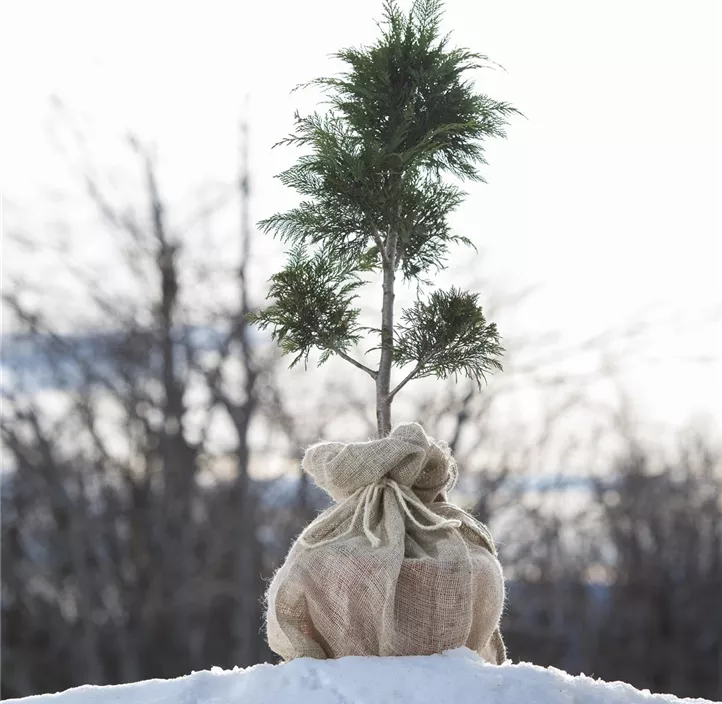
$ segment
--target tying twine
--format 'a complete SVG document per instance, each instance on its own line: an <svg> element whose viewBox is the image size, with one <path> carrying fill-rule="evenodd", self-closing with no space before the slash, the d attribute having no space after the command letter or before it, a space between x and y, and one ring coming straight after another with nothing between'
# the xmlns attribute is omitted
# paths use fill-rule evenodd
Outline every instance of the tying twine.
<svg viewBox="0 0 722 704"><path fill-rule="evenodd" d="M309 549L327 545L352 534L360 514L363 510L362 528L365 535L373 547L378 547L382 540L374 533L370 524L372 508L385 489L392 490L399 504L411 523L421 532L432 532L445 529L458 528L463 524L459 519L447 519L431 511L410 487L399 485L395 480L385 477L377 482L360 488L345 500L305 530L299 537L300 544ZM309 539L308 534L311 527L315 533L329 523L334 525L336 516L345 510L349 502L358 501L348 528L341 534L315 542ZM429 524L421 523L412 513L411 506L428 520Z"/></svg>

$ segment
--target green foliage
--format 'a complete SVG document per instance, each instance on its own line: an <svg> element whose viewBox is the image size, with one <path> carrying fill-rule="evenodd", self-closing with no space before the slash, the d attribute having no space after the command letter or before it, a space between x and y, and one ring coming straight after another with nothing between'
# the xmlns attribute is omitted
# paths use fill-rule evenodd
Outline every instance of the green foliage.
<svg viewBox="0 0 722 704"><path fill-rule="evenodd" d="M315 113L305 118L296 115L296 133L280 143L311 147L311 153L301 157L296 164L279 175L282 184L294 188L300 195L310 197L290 212L277 214L258 223L262 230L279 236L282 240L294 243L322 243L332 256L341 253L358 254L366 248L371 235L367 221L367 214L375 209L374 203L380 193L381 172L373 160L373 155L341 119L332 115L322 117Z"/></svg>
<svg viewBox="0 0 722 704"><path fill-rule="evenodd" d="M502 370L499 358L503 353L496 325L486 321L482 309L478 304L478 294L463 292L453 287L448 291L434 291L427 302L418 301L410 308L403 311L400 323L397 328L394 349L394 361L399 367L413 362L419 370L415 378L434 375L440 378L462 374L480 384L482 379L486 380L486 373L494 369Z"/></svg>
<svg viewBox="0 0 722 704"><path fill-rule="evenodd" d="M272 326L272 337L279 345L284 354L296 354L290 366L297 364L302 358L306 361L311 350L315 347L323 351L319 363L325 362L333 352L344 352L361 338L360 332L356 324L359 312L351 303L357 296L356 291L363 283L360 276L368 267L353 257L332 257L324 249L310 255L301 244L290 250L288 261L284 269L272 277L269 297L276 299L274 303L261 312L248 314L249 322L257 324L262 329Z"/></svg>
<svg viewBox="0 0 722 704"><path fill-rule="evenodd" d="M402 13L396 0L385 0L380 38L372 46L344 49L336 54L347 69L338 76L310 81L325 91L329 108L325 114L295 115L295 130L278 144L304 149L295 164L277 176L283 184L296 190L303 199L297 207L262 220L258 226L291 245L289 261L283 271L273 277L269 296L275 302L252 319L263 327L270 327L283 352L295 354L294 365L315 347L322 351L321 362L337 353L369 373L377 382L377 399L393 398L387 384L390 365L416 364L412 376L464 374L480 382L491 369L501 369L498 357L503 353L495 325L486 323L476 295L458 291L438 292L404 312L400 323L394 331L392 305L384 298L382 355L379 370L371 370L345 354L350 346L361 339L357 309L351 306L361 282L360 273L383 270L386 289L391 291L397 271L407 281L428 281L428 272L444 268L451 243L473 245L469 239L453 233L447 221L466 194L444 177L483 180L477 168L485 163L483 142L489 138L504 137L508 119L519 112L510 105L476 92L469 78L471 72L489 64L485 56L449 46L449 36L440 36L441 0L414 0L409 14Z"/></svg>
<svg viewBox="0 0 722 704"><path fill-rule="evenodd" d="M372 47L345 49L335 55L351 68L339 78L323 78L310 82L322 86L329 94L330 111L325 115L295 116L295 132L277 144L309 148L296 164L279 175L280 181L306 198L298 207L261 221L260 228L289 242L322 243L332 252L351 251L358 254L366 250L375 233L397 232L400 238L399 262L407 279L443 264L450 242L469 242L450 235L446 220L465 194L440 179L444 173L482 181L476 165L484 163L483 139L503 136L507 119L518 111L509 105L476 93L465 76L488 61L484 56L459 49L448 49L448 37L438 37L441 3L437 0L416 0L407 19L394 0L384 2L384 20L381 37Z"/></svg>
<svg viewBox="0 0 722 704"><path fill-rule="evenodd" d="M415 279L431 269L443 270L450 243L457 243L474 246L468 238L453 234L447 220L448 215L461 203L465 194L453 185L443 183L438 179L416 173L410 177L400 200L399 217L396 224L398 238L397 249L397 256L404 278L408 280Z"/></svg>
<svg viewBox="0 0 722 704"><path fill-rule="evenodd" d="M366 142L375 145L386 158L386 167L391 169L424 167L440 173L448 171L462 178L480 179L476 164L484 163L482 140L488 137L504 137L507 118L519 112L510 105L474 92L471 83L463 78L471 71L489 63L488 57L462 49L448 49L449 35L440 38L439 29L443 3L439 0L416 0L407 18L394 0L385 0L381 39L370 47L344 49L335 55L351 68L339 78L321 78L310 83L329 89L331 105L349 127Z"/></svg>

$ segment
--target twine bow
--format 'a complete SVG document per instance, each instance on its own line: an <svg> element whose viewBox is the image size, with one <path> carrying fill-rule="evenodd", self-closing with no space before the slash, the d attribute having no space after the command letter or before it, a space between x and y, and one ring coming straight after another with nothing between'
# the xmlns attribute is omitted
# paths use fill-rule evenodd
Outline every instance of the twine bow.
<svg viewBox="0 0 722 704"><path fill-rule="evenodd" d="M300 544L309 549L327 545L352 534L361 513L363 513L362 524L363 532L373 547L378 547L382 540L374 533L370 522L373 508L386 489L391 490L395 496L399 505L409 520L419 531L428 532L461 527L462 523L459 519L450 519L440 516L429 509L410 487L401 485L392 479L385 477L378 481L358 489L354 493L308 527L299 538ZM348 528L344 532L332 537L318 541L312 541L309 534L310 530L322 532L324 527L329 524L331 528L337 524L337 516L346 510L353 501L357 503ZM428 524L421 523L412 512L411 507L428 520Z"/></svg>

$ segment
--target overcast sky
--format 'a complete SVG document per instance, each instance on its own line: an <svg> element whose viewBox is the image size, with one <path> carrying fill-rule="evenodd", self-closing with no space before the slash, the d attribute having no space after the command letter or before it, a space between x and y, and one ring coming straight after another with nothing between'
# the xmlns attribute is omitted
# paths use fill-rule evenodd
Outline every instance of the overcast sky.
<svg viewBox="0 0 722 704"><path fill-rule="evenodd" d="M508 140L488 145L487 185L473 185L454 222L482 248L484 275L512 290L542 284L525 311L524 327L561 329L571 338L588 335L652 310L656 320L684 317L683 329L659 324L654 343L661 365L635 368L630 377L634 392L657 418L677 423L693 412L706 411L722 423L722 286L720 270L722 263L722 8L719 0L504 0L448 0L445 24L457 43L487 55L506 69L478 73L478 87L495 98L511 101L527 116L510 125ZM236 167L236 133L245 95L249 93L256 218L294 204L294 196L272 179L295 155L270 146L291 129L293 111L313 108L315 95L289 92L296 84L338 69L328 55L339 48L371 41L378 32L372 19L380 17L381 1L316 0L249 3L213 0L100 2L16 0L5 4L1 39L4 69L2 122L4 195L15 219L20 211L42 231L48 190L63 188L68 170L48 139L49 96L56 93L81 120L97 163L114 163L113 138L131 129L158 146L163 181L171 201L182 209L203 182L232 180ZM5 245L6 266L34 266ZM705 367L688 362L690 358L706 358Z"/></svg>

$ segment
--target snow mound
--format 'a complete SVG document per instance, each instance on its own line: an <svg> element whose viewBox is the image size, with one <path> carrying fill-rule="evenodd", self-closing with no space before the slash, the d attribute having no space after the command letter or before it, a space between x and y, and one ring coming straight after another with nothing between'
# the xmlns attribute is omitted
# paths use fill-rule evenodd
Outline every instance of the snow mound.
<svg viewBox="0 0 722 704"><path fill-rule="evenodd" d="M25 704L381 704L636 704L660 704L664 702L710 703L702 699L679 699L670 695L654 695L622 683L606 683L583 676L574 677L553 668L546 669L529 664L488 665L475 653L464 647L443 654L423 657L352 657L323 661L304 658L280 665L261 664L247 669L224 670L217 668L172 680L153 680L117 686L83 686L57 694L43 695L11 700Z"/></svg>

